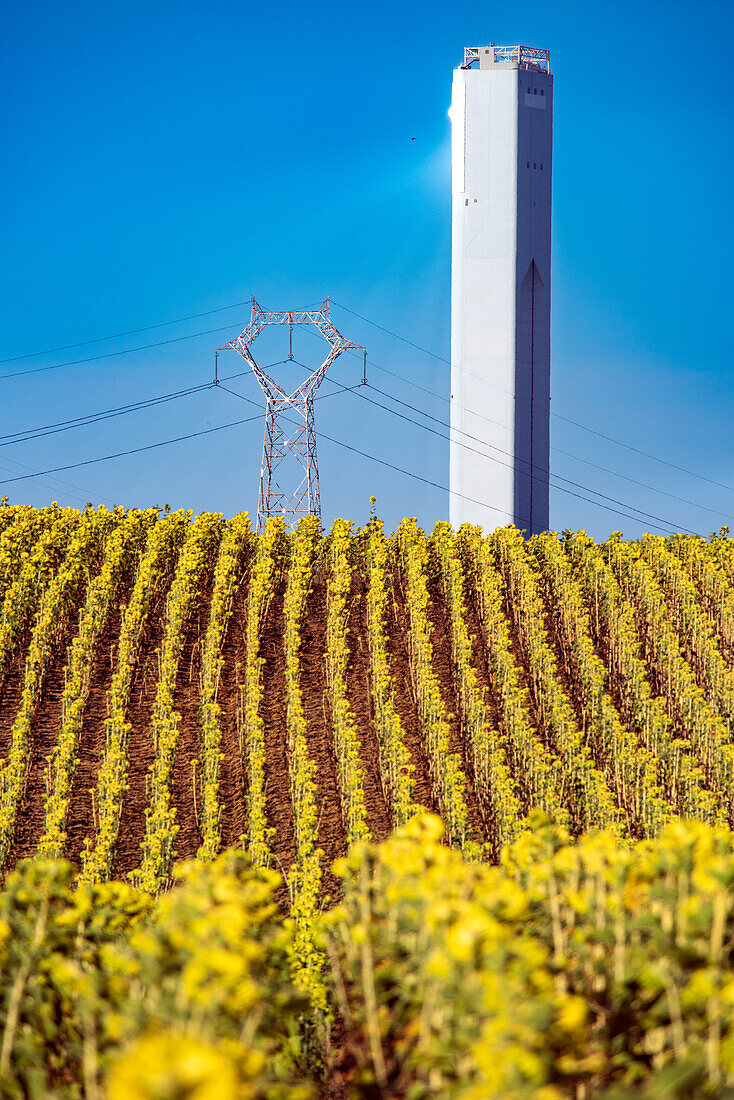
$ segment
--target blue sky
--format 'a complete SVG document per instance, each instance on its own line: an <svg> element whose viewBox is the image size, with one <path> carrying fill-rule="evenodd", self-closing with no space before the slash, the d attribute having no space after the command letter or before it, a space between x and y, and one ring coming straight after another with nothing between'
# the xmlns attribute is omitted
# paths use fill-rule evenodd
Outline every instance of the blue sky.
<svg viewBox="0 0 734 1100"><path fill-rule="evenodd" d="M333 296L333 318L345 336L368 347L373 390L346 394L325 382L316 421L322 433L426 479L423 483L321 438L319 452L324 522L340 514L363 523L373 493L389 528L408 513L427 526L447 516L448 408L450 313L450 85L465 44L518 42L549 48L555 77L553 251L551 519L554 528L584 527L594 534L685 528L705 533L734 520L734 458L730 270L733 100L725 66L734 20L729 3L479 3L260 5L226 2L54 4L30 0L5 13L0 134L3 146L0 366L4 435L206 383L212 375L212 349L238 333L248 321L251 294L267 309L296 308ZM258 415L259 409L218 390L205 390L176 401L66 432L0 447L0 492L18 502L161 504L232 512L256 506L263 420L156 449L41 477L15 479ZM18 358L211 310L210 316L52 353ZM360 362L342 355L332 374L343 387L359 381ZM324 347L305 333L297 353L315 366ZM263 408L255 380L246 376L232 385ZM360 393L434 429L434 434L373 406ZM434 353L427 355L354 315L369 319ZM245 365L232 354L219 360L222 373Z"/></svg>

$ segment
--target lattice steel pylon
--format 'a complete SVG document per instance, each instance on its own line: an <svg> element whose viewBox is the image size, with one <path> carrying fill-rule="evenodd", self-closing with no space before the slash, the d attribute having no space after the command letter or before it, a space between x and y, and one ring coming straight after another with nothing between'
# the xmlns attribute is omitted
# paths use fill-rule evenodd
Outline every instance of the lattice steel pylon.
<svg viewBox="0 0 734 1100"><path fill-rule="evenodd" d="M310 515L321 517L318 467L313 402L315 394L331 365L344 350L351 348L363 352L366 362L366 348L344 338L330 320L328 295L318 310L264 312L253 296L251 321L240 336L216 350L236 350L251 367L266 398L266 415L259 490L257 530L261 532L270 516L282 516L289 526L294 526L300 517ZM292 361L292 327L311 325L317 328L331 347L325 361L290 395L256 362L251 350L252 343L266 325L289 326L290 348L288 359ZM285 489L278 481L278 469L287 455L292 455L303 470L301 479L294 490ZM290 410L295 414L295 422L284 415Z"/></svg>

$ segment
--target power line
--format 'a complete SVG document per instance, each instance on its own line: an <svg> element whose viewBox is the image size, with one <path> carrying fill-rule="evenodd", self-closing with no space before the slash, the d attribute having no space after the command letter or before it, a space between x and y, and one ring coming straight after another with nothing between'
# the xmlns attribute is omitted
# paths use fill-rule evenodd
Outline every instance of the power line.
<svg viewBox="0 0 734 1100"><path fill-rule="evenodd" d="M636 447L590 427L580 422L551 411L551 416L564 421L628 450L654 461L723 489L734 492L734 486L719 482ZM360 314L331 298L332 303L339 308L343 309L381 331L450 366L451 360L422 346L415 343ZM461 372L493 386L491 381L461 367ZM385 371L412 386L416 384L399 375ZM511 396L511 391L501 390ZM433 396L441 397L434 392Z"/></svg>
<svg viewBox="0 0 734 1100"><path fill-rule="evenodd" d="M40 367L31 368L27 370L7 373L0 376L0 381L10 379L17 378L67 367L93 362L108 358L131 354L139 351L146 350L211 334L232 330L232 325L190 334L124 350L104 353L99 355Z"/></svg>
<svg viewBox="0 0 734 1100"><path fill-rule="evenodd" d="M108 410L59 422L36 429L28 429L0 437L0 446L8 446L14 443L30 441L37 438L78 427L82 427L117 416L140 410L178 399L184 396L211 388L215 383L208 383L183 390ZM162 346L168 344L224 331L230 331L231 325L217 328L157 342L121 351L110 352L78 360L59 363L17 372L13 372L0 376L0 380L28 375L99 360ZM554 412L552 415L560 419L592 434L649 459L728 491L734 491L734 487L699 474L591 428L584 424ZM115 334L53 349L43 352L36 352L1 360L0 363L15 361L53 352L84 346L88 344L121 337L195 319L240 306L243 303L234 303L227 306L218 307L212 310ZM721 518L724 514L706 506L646 484L612 469L592 462L572 453L553 447L554 451L653 492L669 497L691 506L701 508ZM335 305L363 321L423 353L449 365L450 360L400 335L342 304L333 299ZM551 477L575 486L602 498L638 513L643 518L657 520L663 523L669 523L660 517L656 517L632 505L608 496L590 487L558 475L551 475ZM451 431L458 431L442 420L413 405L379 389L378 387L370 386L376 392L396 403L410 409L420 415L437 423ZM415 383L401 375L377 364L371 363L374 368L443 401L447 399L431 390ZM408 422L429 431L451 442L451 435L446 436L429 428L425 425L411 419L369 398L360 392L359 396L387 412L400 416ZM511 458L518 462L510 453L466 432L458 433ZM137 448L88 462L103 461L129 453L136 453ZM489 422L501 426L501 423L476 412L476 415ZM183 436L167 442L177 442L186 438L192 438L201 433L193 433L188 436ZM248 372L241 372L227 377L221 381L241 377ZM471 375L490 385L494 384L478 375ZM328 379L343 390L349 389L332 379ZM545 484L553 484L552 480L548 482L532 473L535 480L543 480ZM590 503L597 503L599 507L607 507L584 497L580 497ZM555 485L560 491L569 492L560 485ZM618 513L632 519L636 517L622 513ZM233 391L227 390L235 396L243 397ZM41 476L29 473L28 477ZM149 446L160 446L168 444L164 443ZM72 467L59 467L60 470ZM550 474L549 470L540 472ZM409 475L410 471L401 471ZM469 375L473 372L463 371ZM503 391L513 396L509 391ZM617 509L607 509L612 512Z"/></svg>
<svg viewBox="0 0 734 1100"><path fill-rule="evenodd" d="M68 345L1 359L0 364L17 361L115 339L212 315L227 310L241 307L244 303L238 302L198 313ZM552 416L634 453L717 487L734 493L734 487L693 471L603 433L580 422L553 411ZM162 346L172 343L229 330L231 326L223 326L218 328L128 349L42 367L0 375L0 381L81 364ZM450 366L451 360L385 327L332 298L333 304L382 332ZM598 468L650 490L719 515L715 510L636 481L605 467ZM448 400L441 395L375 363L370 364L375 368L442 401ZM461 372L477 379L514 398L514 394L477 374L460 367ZM553 448L558 452L593 466L594 464L576 455Z"/></svg>
<svg viewBox="0 0 734 1100"><path fill-rule="evenodd" d="M434 358L450 365L450 361L443 356L428 349L396 333L343 305L331 296L330 300L333 304L381 331Z"/></svg>
<svg viewBox="0 0 734 1100"><path fill-rule="evenodd" d="M167 394L71 419L11 433L0 437L0 447L4 447L17 443L25 442L60 432L86 426L118 416L146 409L199 392L214 388L216 383L212 381ZM249 369L226 377L220 381L237 379L249 373Z"/></svg>
<svg viewBox="0 0 734 1100"><path fill-rule="evenodd" d="M458 496L463 499L498 512L502 512L504 510L484 501L480 501L450 489L450 487L441 484L414 473L369 453L361 450L352 445L336 439L319 430L319 436L335 444L387 467L429 485L440 489L449 493L449 495ZM628 519L639 521L639 517L620 510L572 491L561 486L558 486L559 490L579 499L613 513ZM449 438L429 427L411 419L402 414L368 398L360 392L361 387L351 387L356 395L384 410L391 413L396 416L445 439ZM664 526L660 526L657 524L650 524L662 531L668 531L673 524L658 517L651 517L659 520ZM222 389L234 396L246 401L251 400L223 385ZM348 389L331 379L342 391ZM526 523L528 522L527 518L521 516L521 522ZM458 444L470 450L474 450L474 448L468 447L464 444ZM295 360L298 365L303 367L304 365ZM634 511L639 511L632 506L629 506ZM580 484L579 488L587 488ZM619 503L625 506L623 502L616 502L614 503ZM679 528L687 531L690 529L684 528ZM485 454L483 457L492 457ZM588 491L596 493L593 489ZM596 495L603 496L597 493Z"/></svg>
<svg viewBox="0 0 734 1100"><path fill-rule="evenodd" d="M446 364L452 366L451 360L445 357L411 341L404 337L353 311L332 298L333 305L343 309L381 331ZM515 400L515 393L484 377L468 370L464 367L456 368L461 373L474 378L508 396Z"/></svg>
<svg viewBox="0 0 734 1100"><path fill-rule="evenodd" d="M9 484L38 477L43 477L68 470L96 464L160 448L207 435L233 427L257 421L262 417L259 412L258 415L211 428L189 433L176 437L90 459L80 461L22 475L17 475L11 478L1 479L0 484ZM320 431L322 438L334 444L420 482L447 492L451 495L458 495L471 502L498 512L503 510L484 501L480 501L462 494L457 494L447 486L406 469L345 442L334 438ZM359 396L380 408L400 418L443 438L449 438L431 428L371 399L358 392ZM560 490L603 509L630 519L639 518L622 511L559 486ZM257 407L258 402L234 391L221 384L219 388L233 396ZM361 387L345 387L338 383L334 382L340 392L344 391L351 392L358 391ZM336 391L318 396L317 401L334 395ZM213 384L201 388L213 388ZM603 496L592 489L595 495ZM528 522L523 517L522 522ZM248 372L241 372L240 376ZM661 530L668 530L664 526ZM577 487L588 488L581 485ZM414 410L420 413L422 410ZM391 399L391 395L386 395Z"/></svg>
<svg viewBox="0 0 734 1100"><path fill-rule="evenodd" d="M104 495L58 478L46 478L40 477L40 484L44 485L54 492L58 492L59 487L63 490L66 496L85 503L90 500L102 501L114 506L117 502ZM11 472L13 467L30 471L33 468L15 460L3 459L1 466ZM34 472L33 477L38 476ZM6 465L10 462L11 466Z"/></svg>
<svg viewBox="0 0 734 1100"><path fill-rule="evenodd" d="M51 424L38 429L27 429L23 432L14 433L4 436L0 436L0 447L5 447L42 438L46 436L91 425L102 421L133 412L154 407L212 387L214 383L209 383L153 398L93 414Z"/></svg>
<svg viewBox="0 0 734 1100"><path fill-rule="evenodd" d="M582 429L596 436L604 439L641 456L645 457L688 475L701 480L719 488L734 492L734 486L719 482L704 475L699 474L631 445L589 427L582 423L556 413L552 413L555 417Z"/></svg>
<svg viewBox="0 0 734 1100"><path fill-rule="evenodd" d="M373 386L368 383L368 387L386 398L406 407L452 431L492 449L497 450L508 457L515 459L515 466L517 470L517 461L521 462L526 466L530 467L528 460L518 458L510 453L466 432L453 428L445 421L417 407ZM701 508L712 513L720 519L725 518L734 519L721 511L709 508L673 494L660 490L619 473L607 467L589 461L557 448L552 448L556 452L578 460L599 470L610 474L644 488L654 491L688 505ZM547 474L551 477L583 488L588 491L611 500L616 499L608 497L588 485L580 485L570 479L565 478L546 469L541 469L536 467L541 474ZM614 501L640 513L643 518L660 519L626 502ZM528 473L528 470L519 470L520 473ZM339 384L333 379L328 380L335 384ZM544 481L543 484L552 484ZM443 437L449 439L450 442L450 437ZM492 457L487 455L484 457ZM681 529L690 530L685 528Z"/></svg>
<svg viewBox="0 0 734 1100"><path fill-rule="evenodd" d="M11 478L0 480L0 484L7 484L91 465L155 449L213 433L252 422L261 419L259 415L179 436L171 439L165 440L103 456L64 465Z"/></svg>
<svg viewBox="0 0 734 1100"><path fill-rule="evenodd" d="M369 398L362 393L356 394L378 407L441 438L453 443L451 436L452 431L491 449L508 458L513 459L512 463L504 462L500 459L461 442L457 443L462 449L471 451L483 457L492 459L502 465L528 477L545 486L552 486L565 493L593 503L597 503L570 491L557 482L562 482L583 490L630 511L637 512L638 517L621 512L616 513L631 519L637 519L641 518L663 524L660 530L667 530L671 527L675 527L692 534L697 533L682 525L675 524L662 517L650 514L625 501L618 500L589 486L561 476L556 474L550 475L548 470L543 470L533 466L527 461L466 432L451 428L449 424L436 418L430 417L449 430L450 434L446 435L386 406ZM389 399L412 409L420 414L421 410L388 394L384 394ZM523 470L517 463L521 463L528 468ZM543 478L542 474L549 475ZM617 509L608 509L613 512ZM369 388L376 389L370 385ZM383 393L377 389L376 392ZM537 473L532 471L538 469Z"/></svg>
<svg viewBox="0 0 734 1100"><path fill-rule="evenodd" d="M705 511L719 518L728 518L734 520L734 516L730 516L722 511L659 488L624 474L610 467L595 463L579 455L551 445L551 451L587 465L593 468L662 496L667 497L685 505ZM450 399L415 383L404 377L370 360L370 367L391 376L449 405ZM486 416L473 408L472 415L490 424L510 430L510 426ZM414 406L410 406L422 415L434 420L438 419L427 412ZM394 400L399 400L392 395L384 395ZM371 386L379 392L383 392L376 387ZM722 485L719 487L728 488Z"/></svg>
<svg viewBox="0 0 734 1100"><path fill-rule="evenodd" d="M81 347L96 343L122 338L127 336L200 318L230 309L242 307L243 303L239 302L206 311L126 331L53 348L0 359L0 364L17 361Z"/></svg>
<svg viewBox="0 0 734 1100"><path fill-rule="evenodd" d="M361 450L352 445L336 439L319 430L318 436L334 444L395 471L435 488L448 492L452 495L457 495L447 486L424 477L372 454ZM501 513L503 510L486 502L480 501L459 493L463 499ZM246 401L251 400L236 392L223 386L219 387L232 395ZM359 387L343 387L348 393ZM333 394L321 395L315 400L322 399L327 396L333 396Z"/></svg>
<svg viewBox="0 0 734 1100"><path fill-rule="evenodd" d="M647 490L669 498L684 504L707 512L715 516L719 519L730 519L734 522L734 516L730 516L726 513L695 501L689 500L678 495L637 480L608 467L598 464L567 451L556 447L550 447L553 452L567 457L598 470Z"/></svg>
<svg viewBox="0 0 734 1100"><path fill-rule="evenodd" d="M631 477L607 466L585 459L579 454L563 450L559 447L551 447L550 450L563 455L567 458L591 466L593 470L599 470L621 480L646 489L651 493L656 493L660 496L666 496L680 504L706 511L718 519L730 519L734 520L734 516L729 516L719 508L712 508L705 504L701 504L696 500L691 500L676 493L669 493L666 489L658 488L654 485L649 485L645 482L638 481L636 477ZM370 360L370 365L374 370L388 375L417 389L422 393L441 401L446 405L450 405L450 399L442 394L437 394L435 389L429 389L425 386L421 386L400 374L389 370L380 364ZM370 385L378 393L412 409L420 415L450 428L447 421L434 416L425 410L400 400L392 394L386 394L379 387ZM471 415L498 428L502 428L508 431L513 430L512 426L485 415L475 409L471 409ZM477 437L472 436L468 438L484 442ZM334 382L337 380L330 377L328 382ZM362 356L355 355L360 361ZM456 427L451 431L460 431ZM348 349L348 354L355 354ZM490 448L491 443L484 443ZM628 505L635 510L634 505ZM467 432L460 432L460 434L467 434ZM594 488L590 492L596 492Z"/></svg>
<svg viewBox="0 0 734 1100"><path fill-rule="evenodd" d="M575 493L556 482L561 481L583 490L628 510L639 513L637 517L613 508L607 510L634 520L644 519L650 521L656 521L663 526L659 530L667 530L671 527L676 527L689 533L696 534L690 529L682 525L675 524L662 517L652 515L628 503L609 496L591 487L557 475L553 475L555 480L551 481L549 477L540 477L542 473L549 474L547 470L540 470L536 475L528 462L515 456L504 450L467 433L452 429L446 422L430 416L410 404L383 392L368 384L369 388L374 389L386 397L420 414L427 416L448 429L475 441L513 460L511 464L459 441L458 446L478 454L483 457L491 459L508 468L513 468L517 472L524 474L546 486L553 484L560 491L602 507L606 506ZM363 392L358 391L355 395L401 419L452 443L451 435L446 435L366 396ZM344 388L334 379L326 379L332 384ZM526 470L518 468L518 461L530 468Z"/></svg>
<svg viewBox="0 0 734 1100"><path fill-rule="evenodd" d="M233 427L255 422L261 419L262 413L258 415L218 426L189 433L180 436L101 456L11 478L0 479L2 485L52 474L108 461L148 451L217 432ZM259 408L259 402L230 390L221 384L217 387L212 383L205 388L209 389L220 388ZM333 392L317 396L316 400L322 400L335 395ZM232 377L239 377L249 372L242 372ZM348 392L351 388L345 387Z"/></svg>

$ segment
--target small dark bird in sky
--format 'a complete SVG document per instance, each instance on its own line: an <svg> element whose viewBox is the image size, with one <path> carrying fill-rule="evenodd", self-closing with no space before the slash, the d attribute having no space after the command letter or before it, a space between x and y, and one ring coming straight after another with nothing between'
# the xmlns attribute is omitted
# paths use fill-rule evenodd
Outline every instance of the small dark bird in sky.
<svg viewBox="0 0 734 1100"><path fill-rule="evenodd" d="M414 141L415 139L415 137L412 137L411 140Z"/></svg>

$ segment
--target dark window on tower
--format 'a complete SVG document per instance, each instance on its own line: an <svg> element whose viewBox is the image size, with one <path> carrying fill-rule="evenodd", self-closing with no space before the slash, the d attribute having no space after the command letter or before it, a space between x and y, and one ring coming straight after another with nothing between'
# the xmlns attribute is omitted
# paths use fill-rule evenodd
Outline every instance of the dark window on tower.
<svg viewBox="0 0 734 1100"><path fill-rule="evenodd" d="M534 88L533 90L533 94L537 95L538 90L536 89L538 88Z"/></svg>
<svg viewBox="0 0 734 1100"><path fill-rule="evenodd" d="M533 168L536 169L537 167L537 162L534 162L533 164Z"/></svg>
<svg viewBox="0 0 734 1100"><path fill-rule="evenodd" d="M544 95L544 89L541 89L540 95Z"/></svg>
<svg viewBox="0 0 734 1100"><path fill-rule="evenodd" d="M540 166L540 170L543 170L543 163L541 162Z"/></svg>
<svg viewBox="0 0 734 1100"><path fill-rule="evenodd" d="M530 163L528 160L526 163L526 167L529 168L530 168Z"/></svg>

